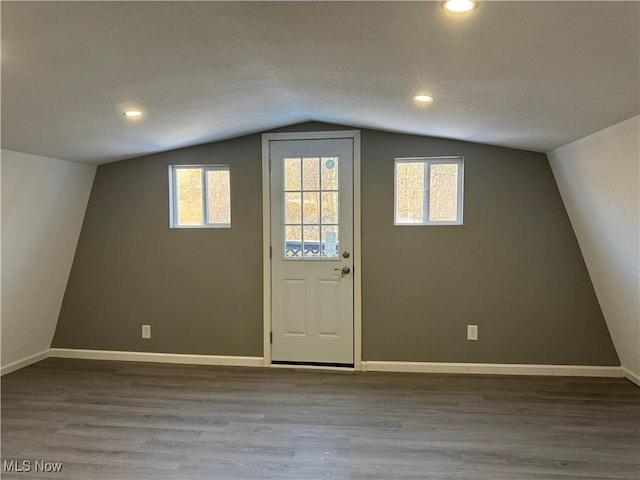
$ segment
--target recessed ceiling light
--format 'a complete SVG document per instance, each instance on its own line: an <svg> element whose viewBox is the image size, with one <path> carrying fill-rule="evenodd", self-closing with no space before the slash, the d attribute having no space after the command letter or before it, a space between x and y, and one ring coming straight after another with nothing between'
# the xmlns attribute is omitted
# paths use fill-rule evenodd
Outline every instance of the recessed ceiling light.
<svg viewBox="0 0 640 480"><path fill-rule="evenodd" d="M475 0L446 0L442 2L442 7L447 10L455 13L459 13L468 12L478 7L478 2Z"/></svg>
<svg viewBox="0 0 640 480"><path fill-rule="evenodd" d="M142 112L138 110L128 110L124 112L122 114L128 118L133 118L140 117L142 114Z"/></svg>
<svg viewBox="0 0 640 480"><path fill-rule="evenodd" d="M434 97L427 95L417 95L413 97L414 100L418 102L427 103L432 102L434 99Z"/></svg>

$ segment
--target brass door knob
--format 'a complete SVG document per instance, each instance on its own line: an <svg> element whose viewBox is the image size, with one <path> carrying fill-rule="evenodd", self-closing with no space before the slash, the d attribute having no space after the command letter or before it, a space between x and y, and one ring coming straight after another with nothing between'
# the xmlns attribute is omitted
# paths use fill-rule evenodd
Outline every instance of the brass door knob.
<svg viewBox="0 0 640 480"><path fill-rule="evenodd" d="M343 277L351 272L350 268L346 266L345 267L339 268L334 268L334 270L340 272L341 276Z"/></svg>

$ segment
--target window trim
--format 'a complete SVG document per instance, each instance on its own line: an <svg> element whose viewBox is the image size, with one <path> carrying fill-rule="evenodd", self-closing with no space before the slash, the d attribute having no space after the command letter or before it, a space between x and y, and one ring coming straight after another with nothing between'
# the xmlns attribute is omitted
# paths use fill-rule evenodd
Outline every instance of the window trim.
<svg viewBox="0 0 640 480"><path fill-rule="evenodd" d="M397 157L394 161L394 201L393 206L394 226L440 226L463 225L464 179L464 156L438 156L436 157ZM431 164L458 164L457 213L457 220L453 221L429 221L429 200L430 196L429 185ZM398 163L423 163L426 169L424 177L424 183L423 187L425 194L423 200L423 220L419 223L399 223L397 217L397 201L398 197L397 168Z"/></svg>
<svg viewBox="0 0 640 480"><path fill-rule="evenodd" d="M197 229L206 228L231 228L231 192L229 198L229 223L210 223L207 221L209 217L209 212L208 191L206 179L207 172L212 171L225 171L229 172L229 189L231 190L231 180L230 165L216 164L183 165L169 165L169 224L170 228L183 229L188 229L193 228ZM178 199L176 193L176 187L177 183L176 176L176 172L181 169L200 169L201 173L201 184L203 188L203 223L200 225L182 225L178 224Z"/></svg>

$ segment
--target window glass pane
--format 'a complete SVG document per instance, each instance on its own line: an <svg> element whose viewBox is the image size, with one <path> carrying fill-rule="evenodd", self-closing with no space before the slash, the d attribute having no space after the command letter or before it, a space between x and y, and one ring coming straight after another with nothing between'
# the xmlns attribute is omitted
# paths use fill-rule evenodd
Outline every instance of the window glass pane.
<svg viewBox="0 0 640 480"><path fill-rule="evenodd" d="M457 221L458 177L458 164L448 164L432 163L430 167L429 186L429 221Z"/></svg>
<svg viewBox="0 0 640 480"><path fill-rule="evenodd" d="M284 158L284 187L286 191L301 190L301 158Z"/></svg>
<svg viewBox="0 0 640 480"><path fill-rule="evenodd" d="M321 251L323 257L333 258L338 257L339 246L338 231L338 227L336 224L331 226L322 226L322 253Z"/></svg>
<svg viewBox="0 0 640 480"><path fill-rule="evenodd" d="M309 257L320 257L320 226L303 226L303 256L308 258Z"/></svg>
<svg viewBox="0 0 640 480"><path fill-rule="evenodd" d="M338 157L323 157L321 160L321 174L322 190L338 190L338 179L339 171L338 164L339 160Z"/></svg>
<svg viewBox="0 0 640 480"><path fill-rule="evenodd" d="M322 204L321 202L322 212L322 224L338 224L338 210L339 201L338 192L330 192L326 193L324 191L321 195Z"/></svg>
<svg viewBox="0 0 640 480"><path fill-rule="evenodd" d="M284 256L285 258L296 257L302 257L302 228L299 226L285 226L285 241Z"/></svg>
<svg viewBox="0 0 640 480"><path fill-rule="evenodd" d="M405 223L407 224L423 222L425 194L424 189L424 176L425 164L422 162L396 162L396 223Z"/></svg>
<svg viewBox="0 0 640 480"><path fill-rule="evenodd" d="M304 224L319 224L319 211L320 207L319 202L319 192L304 192L303 195L303 207L304 217L303 215Z"/></svg>
<svg viewBox="0 0 640 480"><path fill-rule="evenodd" d="M302 209L301 207L302 203L301 192L285 192L285 198L284 213L285 217L284 222L286 224L302 224Z"/></svg>
<svg viewBox="0 0 640 480"><path fill-rule="evenodd" d="M319 190L320 186L319 184L320 164L320 160L317 156L312 158L303 158L303 190Z"/></svg>
<svg viewBox="0 0 640 480"><path fill-rule="evenodd" d="M230 174L229 170L223 169L219 170L210 170L206 171L207 176L208 214L208 223L213 224L231 224L230 199Z"/></svg>
<svg viewBox="0 0 640 480"><path fill-rule="evenodd" d="M197 168L192 169L186 168L178 168L175 172L177 195L177 201L178 217L177 224L186 226L193 225L203 225L203 195L202 176L201 169Z"/></svg>

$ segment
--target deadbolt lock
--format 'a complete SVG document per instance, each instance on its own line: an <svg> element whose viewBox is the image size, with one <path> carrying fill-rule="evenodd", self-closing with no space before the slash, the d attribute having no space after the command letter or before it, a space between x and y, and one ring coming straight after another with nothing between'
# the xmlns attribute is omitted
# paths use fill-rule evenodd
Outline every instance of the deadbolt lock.
<svg viewBox="0 0 640 480"><path fill-rule="evenodd" d="M345 250L342 254L342 257L346 259L350 257L350 252L349 252Z"/></svg>

